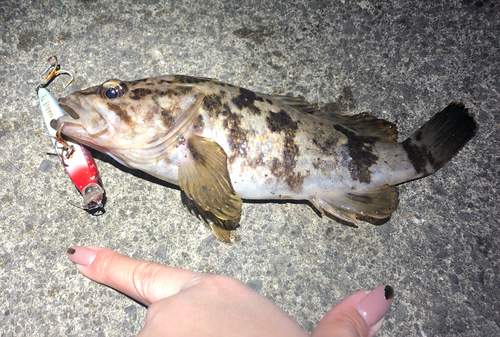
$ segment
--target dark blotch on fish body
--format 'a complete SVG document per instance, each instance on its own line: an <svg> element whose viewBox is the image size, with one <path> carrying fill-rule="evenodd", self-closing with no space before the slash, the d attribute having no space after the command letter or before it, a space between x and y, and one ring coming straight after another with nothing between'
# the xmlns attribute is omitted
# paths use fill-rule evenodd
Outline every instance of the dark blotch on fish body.
<svg viewBox="0 0 500 337"><path fill-rule="evenodd" d="M257 115L261 115L261 110L257 107L254 104L255 101L263 101L263 98L258 96L254 92L244 88L240 88L239 90L241 94L232 99L232 101L240 110L244 108L248 108L251 112Z"/></svg>
<svg viewBox="0 0 500 337"><path fill-rule="evenodd" d="M373 142L374 141L366 137L356 135L354 132L345 128L340 125L335 125L334 129L344 134L347 138L347 153L350 158L347 162L347 166L353 180L369 184L371 181L371 174L369 169L379 158L371 152Z"/></svg>
<svg viewBox="0 0 500 337"><path fill-rule="evenodd" d="M209 112L215 112L217 115L219 110L220 111L222 107L222 101L220 95L216 94L212 94L204 97L203 102L203 108Z"/></svg>
<svg viewBox="0 0 500 337"><path fill-rule="evenodd" d="M197 84L202 83L209 82L212 80L205 78L194 77L182 75L175 75L174 78L176 82L184 84Z"/></svg>
<svg viewBox="0 0 500 337"><path fill-rule="evenodd" d="M283 110L281 110L277 113L269 113L269 115L266 119L267 125L272 132L278 132L282 131L286 133L291 133L295 134L297 130L297 123L293 121L291 117Z"/></svg>
<svg viewBox="0 0 500 337"><path fill-rule="evenodd" d="M149 89L139 88L132 90L129 95L130 98L134 100L139 100L151 94L153 92Z"/></svg>
<svg viewBox="0 0 500 337"><path fill-rule="evenodd" d="M334 155L334 152L336 145L337 147L338 139L336 139L331 135L326 136L328 137L320 137L321 140L325 139L326 140L320 142L315 138L312 139L313 144L317 146L322 152L323 154L328 156L330 155Z"/></svg>
<svg viewBox="0 0 500 337"><path fill-rule="evenodd" d="M233 153L229 156L229 163L233 163L237 156L247 157L247 153L246 151L248 139L248 132L241 128L241 116L233 113L226 104L220 112L225 118L223 122L223 126L227 131L229 147Z"/></svg>
<svg viewBox="0 0 500 337"><path fill-rule="evenodd" d="M127 110L127 108L122 108L120 104L115 103L111 102L107 102L107 105L110 110L114 111L117 116L126 124L130 126L132 126L134 123L132 118L129 114Z"/></svg>
<svg viewBox="0 0 500 337"><path fill-rule="evenodd" d="M192 130L196 130L199 131L203 130L204 126L205 126L203 117L200 113L194 122L193 121Z"/></svg>
<svg viewBox="0 0 500 337"><path fill-rule="evenodd" d="M158 103L156 104L162 105L156 100L160 97L169 97L169 98L186 95L187 93L188 95L191 90L192 92L192 87L174 87L174 89L160 90L155 90L154 92L153 99Z"/></svg>
<svg viewBox="0 0 500 337"><path fill-rule="evenodd" d="M294 173L297 161L296 158L298 157L300 150L295 141L295 136L298 128L297 123L283 110L281 110L277 113L269 113L269 115L266 119L267 125L271 132L282 132L284 135L284 139L282 159L274 158L271 165L271 171L273 175L279 178L282 178L293 191L298 192L302 189L302 185L304 178L300 173Z"/></svg>
<svg viewBox="0 0 500 337"><path fill-rule="evenodd" d="M408 157L410 160L416 172L420 174L420 173L427 174L426 168L428 160L433 161L431 153L427 151L425 146L418 146L412 143L411 139L408 139L403 142L403 147L407 153ZM418 134L417 137L418 139Z"/></svg>

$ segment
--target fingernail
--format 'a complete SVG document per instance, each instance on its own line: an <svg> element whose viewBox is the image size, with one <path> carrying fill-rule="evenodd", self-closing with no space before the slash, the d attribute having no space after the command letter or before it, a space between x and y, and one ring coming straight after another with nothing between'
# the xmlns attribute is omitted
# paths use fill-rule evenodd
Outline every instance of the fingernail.
<svg viewBox="0 0 500 337"><path fill-rule="evenodd" d="M78 264L82 266L89 266L94 260L97 254L97 252L91 249L84 246L74 246L67 249L67 254L69 259L76 264Z"/></svg>
<svg viewBox="0 0 500 337"><path fill-rule="evenodd" d="M356 307L356 308L359 313L364 319L367 324L370 328L380 321L388 311L393 301L394 297L394 291L392 287L388 285L382 285L370 291L361 301Z"/></svg>

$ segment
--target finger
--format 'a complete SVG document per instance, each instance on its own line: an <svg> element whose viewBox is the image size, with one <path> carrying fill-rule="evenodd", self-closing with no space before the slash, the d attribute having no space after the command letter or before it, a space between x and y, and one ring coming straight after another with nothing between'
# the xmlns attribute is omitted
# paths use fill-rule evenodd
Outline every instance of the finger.
<svg viewBox="0 0 500 337"><path fill-rule="evenodd" d="M380 286L370 291L360 291L353 294L343 300L326 314L318 324L312 335L314 337L332 337L336 336L351 337L371 337L379 330L384 316L389 309L393 301L394 292L391 286Z"/></svg>
<svg viewBox="0 0 500 337"><path fill-rule="evenodd" d="M157 263L130 258L111 250L102 247L94 246L87 247L81 246L75 246L68 249L68 258L75 263L78 269L83 275L92 280L106 285L115 289L131 297L148 306L158 300L172 295L177 293L187 284L201 277L201 274L178 268L164 266Z"/></svg>

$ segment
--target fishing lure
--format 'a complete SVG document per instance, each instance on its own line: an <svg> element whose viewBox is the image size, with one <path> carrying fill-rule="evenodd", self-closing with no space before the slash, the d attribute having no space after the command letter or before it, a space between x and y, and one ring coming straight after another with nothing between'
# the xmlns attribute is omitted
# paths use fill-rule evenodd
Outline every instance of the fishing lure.
<svg viewBox="0 0 500 337"><path fill-rule="evenodd" d="M83 197L83 208L90 211L103 208L103 200L105 192L101 185L98 170L92 155L84 146L77 142L63 139L58 129L54 129L51 125L51 121L67 114L60 107L56 100L45 87L56 77L61 74L66 74L72 77L65 87L74 80L72 74L64 70L61 70L59 65L55 56L51 56L46 63L55 58L55 62L48 66L43 73L50 72L42 83L37 86L37 92L42 115L49 135L56 152L59 157L67 173Z"/></svg>

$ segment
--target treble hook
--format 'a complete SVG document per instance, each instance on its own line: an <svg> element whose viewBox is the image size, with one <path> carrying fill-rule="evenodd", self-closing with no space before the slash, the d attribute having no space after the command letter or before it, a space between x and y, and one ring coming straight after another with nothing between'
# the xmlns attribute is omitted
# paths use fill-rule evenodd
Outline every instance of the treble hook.
<svg viewBox="0 0 500 337"><path fill-rule="evenodd" d="M70 72L65 70L61 70L61 67L56 56L52 55L44 62L47 64L53 59L55 60L50 64L43 70L42 75L49 72L42 83L39 84L36 88L37 93L40 88L44 88L50 84L55 78L61 74L65 74L70 76L70 80L68 81L64 87L65 89L74 79L74 75Z"/></svg>

